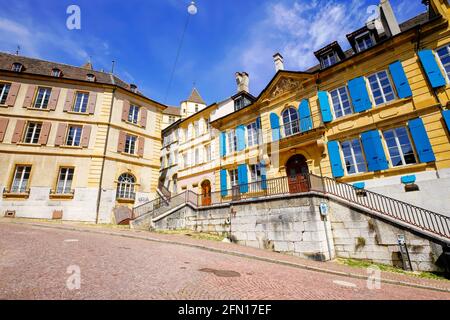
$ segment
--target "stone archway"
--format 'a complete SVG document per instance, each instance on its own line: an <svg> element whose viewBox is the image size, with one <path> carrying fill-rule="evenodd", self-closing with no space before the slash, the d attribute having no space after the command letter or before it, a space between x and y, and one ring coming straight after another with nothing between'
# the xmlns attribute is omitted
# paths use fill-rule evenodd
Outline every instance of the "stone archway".
<svg viewBox="0 0 450 320"><path fill-rule="evenodd" d="M310 190L309 183L309 177L308 179L309 170L306 158L302 155L298 154L293 156L287 161L286 166L286 173L288 178L289 190L290 193L296 193L307 192Z"/></svg>

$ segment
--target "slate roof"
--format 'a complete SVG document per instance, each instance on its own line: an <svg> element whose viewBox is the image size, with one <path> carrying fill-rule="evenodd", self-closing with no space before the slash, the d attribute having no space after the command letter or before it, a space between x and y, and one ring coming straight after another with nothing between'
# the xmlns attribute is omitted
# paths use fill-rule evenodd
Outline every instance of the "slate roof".
<svg viewBox="0 0 450 320"><path fill-rule="evenodd" d="M169 106L163 111L163 114L179 116L181 116L181 109L179 107Z"/></svg>
<svg viewBox="0 0 450 320"><path fill-rule="evenodd" d="M206 105L206 102L203 100L198 91L196 88L193 88L193 89L190 96L187 100L187 102L191 102L195 103L202 104Z"/></svg>

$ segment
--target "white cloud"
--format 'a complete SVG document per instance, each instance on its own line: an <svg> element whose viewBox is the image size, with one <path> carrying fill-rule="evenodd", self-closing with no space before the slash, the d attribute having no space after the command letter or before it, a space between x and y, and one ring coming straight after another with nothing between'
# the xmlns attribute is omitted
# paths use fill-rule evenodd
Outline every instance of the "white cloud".
<svg viewBox="0 0 450 320"><path fill-rule="evenodd" d="M346 37L347 34L363 26L368 17L367 6L364 1L354 0L350 1L324 0L315 0L311 1L299 0L294 2L279 0L278 2L267 5L264 11L265 14L260 21L253 26L248 34L248 38L243 41L244 45L240 44L232 50L233 54L228 58L235 60L237 54L240 66L251 75L252 88L259 91L266 85L275 72L272 57L275 52L279 52L284 56L286 69L293 70L304 70L318 63L313 53L317 50L336 40L340 43L344 50L349 47Z"/></svg>

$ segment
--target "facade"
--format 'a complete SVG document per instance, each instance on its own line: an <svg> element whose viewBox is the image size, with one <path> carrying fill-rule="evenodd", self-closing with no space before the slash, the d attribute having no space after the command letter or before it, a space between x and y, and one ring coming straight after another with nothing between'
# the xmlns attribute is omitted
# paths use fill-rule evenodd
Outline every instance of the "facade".
<svg viewBox="0 0 450 320"><path fill-rule="evenodd" d="M173 194L177 194L178 188L178 184L179 158L179 153L178 149L179 145L179 127L180 119L162 131L163 144L161 151L161 157L160 161L161 165L160 175L158 189L158 193L163 197L169 197Z"/></svg>
<svg viewBox="0 0 450 320"><path fill-rule="evenodd" d="M347 36L353 49L344 52L336 42L316 52L320 64L303 72L284 70L281 54L274 55L276 75L251 105L211 122L218 131L219 163L215 170L215 190L221 190L221 197L231 197L230 188L242 193L260 192L267 188L267 180L288 175L291 192L298 192L307 173L333 177L339 181L353 184L355 188L366 188L449 216L450 183L449 98L450 53L449 4L445 1L435 0L429 2L429 11L399 25L387 0L380 3L382 29L374 29L367 26Z"/></svg>
<svg viewBox="0 0 450 320"><path fill-rule="evenodd" d="M134 85L128 85L113 75L93 70L89 64L81 68L1 53L0 59L0 168L1 210L17 217L40 218L72 220L107 223L118 222L115 218L130 217L130 208L153 199L156 194L160 166L159 161L161 145L161 119L165 106L142 95Z"/></svg>
<svg viewBox="0 0 450 320"><path fill-rule="evenodd" d="M162 131L174 123L181 119L181 109L178 107L172 107L168 106L163 112L161 129L162 127Z"/></svg>

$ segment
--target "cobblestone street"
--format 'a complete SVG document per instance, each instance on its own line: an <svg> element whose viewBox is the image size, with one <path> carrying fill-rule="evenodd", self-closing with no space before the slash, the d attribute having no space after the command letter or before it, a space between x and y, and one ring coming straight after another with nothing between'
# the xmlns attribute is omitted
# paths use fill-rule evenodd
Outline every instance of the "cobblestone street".
<svg viewBox="0 0 450 320"><path fill-rule="evenodd" d="M161 243L93 232L75 231L24 224L0 223L0 299L218 299L222 300L233 299L406 299L450 299L450 293L418 288L382 283L381 289L368 290L366 280L309 270L210 251L178 244ZM67 279L72 275L66 272L70 266L79 266L81 273L81 288L77 290L68 290Z"/></svg>

